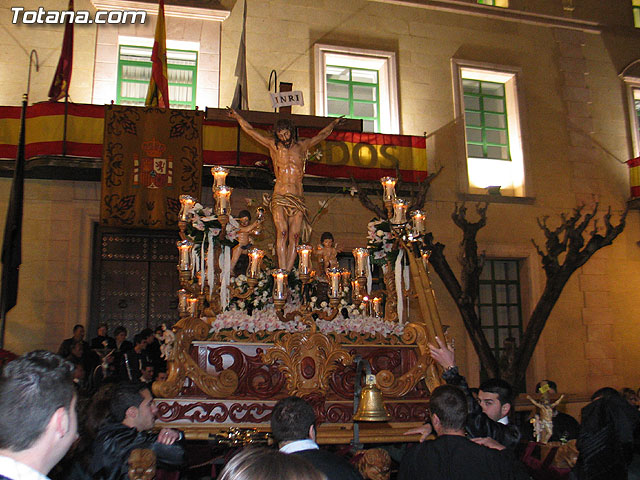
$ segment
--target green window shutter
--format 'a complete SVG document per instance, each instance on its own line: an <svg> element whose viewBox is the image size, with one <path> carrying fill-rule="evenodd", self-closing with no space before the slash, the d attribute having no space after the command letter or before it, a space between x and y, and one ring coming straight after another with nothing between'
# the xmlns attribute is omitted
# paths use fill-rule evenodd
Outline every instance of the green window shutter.
<svg viewBox="0 0 640 480"><path fill-rule="evenodd" d="M463 85L467 150L469 157L505 160L510 160L505 85L502 83L462 78Z"/></svg>
<svg viewBox="0 0 640 480"><path fill-rule="evenodd" d="M343 115L348 118L363 119L363 131L374 132L380 131L380 97L379 74L378 70L331 65L326 65L326 74L327 116L334 117Z"/></svg>
<svg viewBox="0 0 640 480"><path fill-rule="evenodd" d="M478 311L483 332L497 359L501 358L504 348L504 340L510 337L514 338L519 347L523 331L521 295L520 291L519 264L518 260L502 260L486 259L480 278L479 286Z"/></svg>
<svg viewBox="0 0 640 480"><path fill-rule="evenodd" d="M152 48L148 47L131 46L121 45L119 50L118 65L117 94L117 103L125 105L144 105L152 69L151 58ZM195 109L197 77L197 64L198 52L192 51L167 49L169 96L171 108Z"/></svg>

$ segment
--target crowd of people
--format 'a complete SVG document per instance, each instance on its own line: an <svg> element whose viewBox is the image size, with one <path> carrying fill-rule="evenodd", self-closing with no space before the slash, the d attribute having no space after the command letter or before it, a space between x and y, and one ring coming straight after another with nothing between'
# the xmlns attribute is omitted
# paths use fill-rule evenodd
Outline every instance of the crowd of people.
<svg viewBox="0 0 640 480"><path fill-rule="evenodd" d="M304 398L290 397L277 401L271 414L271 429L276 448L245 447L232 456L218 477L222 480L341 480L523 479L632 479L638 476L636 460L640 451L638 397L632 389L599 388L581 413L581 423L556 409L560 401L550 402L547 395L557 393L557 384L546 379L536 386L543 399L530 399L541 413L535 422L514 423L514 395L510 384L498 379L487 380L477 389L471 389L457 367L453 348L437 338L437 345L429 345L432 358L442 367L445 384L431 392L426 424L405 433L420 435L420 443L408 443L401 448L371 449L350 459L320 447L316 441L318 424L314 409ZM153 430L157 411L149 384L161 368L152 330L144 330L127 343L125 329L117 328L113 339L103 325L89 345L84 340L84 328L76 325L73 337L62 341L58 355L44 351L30 352L4 365L0 379L0 479L63 480L187 479L184 434L176 429ZM576 445L572 468L555 468L549 463L531 458L531 450L523 449L540 431L540 425L548 430L548 445ZM390 468L392 457L397 468Z"/></svg>
<svg viewBox="0 0 640 480"><path fill-rule="evenodd" d="M89 397L98 390L101 385L115 381L126 380L133 382L141 381L149 387L157 379L162 380L166 378L166 360L162 357L161 346L165 334L161 325L154 330L146 328L133 336L133 342L127 340L128 332L124 326L119 326L115 329L113 338L108 335L108 328L105 323L98 326L96 337L89 342L85 342L85 328L81 325L76 325L73 329L73 336L62 341L57 353L64 359L74 364L74 382L81 397Z"/></svg>

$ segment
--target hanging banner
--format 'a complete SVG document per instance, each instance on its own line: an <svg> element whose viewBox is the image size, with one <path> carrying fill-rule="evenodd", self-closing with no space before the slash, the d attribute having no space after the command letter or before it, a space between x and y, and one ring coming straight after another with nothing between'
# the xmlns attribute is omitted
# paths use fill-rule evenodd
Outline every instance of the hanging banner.
<svg viewBox="0 0 640 480"><path fill-rule="evenodd" d="M199 112L183 110L169 110L112 105L106 107L103 157L100 223L107 226L160 229L176 228L180 205L178 200L181 195L199 196L201 192L202 158L201 142L202 116Z"/></svg>

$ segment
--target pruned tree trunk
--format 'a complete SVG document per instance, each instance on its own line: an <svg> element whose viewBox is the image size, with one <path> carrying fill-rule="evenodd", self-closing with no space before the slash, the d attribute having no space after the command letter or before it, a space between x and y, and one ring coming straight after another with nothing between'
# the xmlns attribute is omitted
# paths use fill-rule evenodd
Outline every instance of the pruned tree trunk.
<svg viewBox="0 0 640 480"><path fill-rule="evenodd" d="M462 265L461 282L457 279L444 254L444 245L435 241L431 232L423 237L424 247L431 249L430 262L456 304L473 345L483 367L490 376L502 378L515 385L522 381L540 336L555 305L572 274L587 262L597 250L612 243L625 227L627 210L621 215L619 223L615 226L611 224L611 209L603 216L604 230L601 234L595 217L598 210L598 203L591 212L583 214L584 206L576 207L570 216L561 214L562 224L553 231L547 225L548 216L537 220L546 237L545 252L533 242L541 258L546 277L545 288L530 317L519 346L505 363L501 371L499 362L488 343L483 331L477 309L479 290L479 279L484 265L484 256L478 254L477 232L486 225L487 204L477 204L475 209L480 219L476 222L467 221L467 210L464 203L456 206L451 218L462 231L461 253L459 259ZM431 182L438 175L439 171L427 178L411 204L410 211L422 208ZM358 195L362 204L381 218L387 218L384 209L373 203L364 192L359 191ZM592 229L585 235L586 230L591 223Z"/></svg>

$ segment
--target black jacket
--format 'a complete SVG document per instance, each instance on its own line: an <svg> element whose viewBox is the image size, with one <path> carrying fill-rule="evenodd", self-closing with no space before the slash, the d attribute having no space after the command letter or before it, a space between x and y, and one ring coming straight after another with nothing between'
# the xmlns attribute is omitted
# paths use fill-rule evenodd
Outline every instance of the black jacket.
<svg viewBox="0 0 640 480"><path fill-rule="evenodd" d="M461 388L464 392L467 399L469 413L467 418L466 427L467 432L472 438L483 437L489 437L495 440L509 449L515 449L520 439L521 435L519 430L516 425L512 424L505 425L491 419L483 412L481 407L477 401L472 396L467 384L465 377L459 374L457 367L453 367L443 373L443 378L447 384L455 385Z"/></svg>
<svg viewBox="0 0 640 480"><path fill-rule="evenodd" d="M523 480L529 477L518 469L513 455L506 450L499 451L475 444L465 437L450 435L444 435L432 440L421 443L409 449L401 461L397 480Z"/></svg>
<svg viewBox="0 0 640 480"><path fill-rule="evenodd" d="M328 480L362 480L361 476L348 461L341 457L325 450L321 449L310 449L290 453L296 455L305 459L326 476Z"/></svg>
<svg viewBox="0 0 640 480"><path fill-rule="evenodd" d="M89 469L90 475L97 480L128 480L128 459L131 451L137 448L149 449L153 450L157 458L157 467L162 468L176 468L184 463L184 447L178 442L168 446L157 442L157 435L149 431L139 432L120 423L106 423L100 429L94 441L92 457Z"/></svg>

